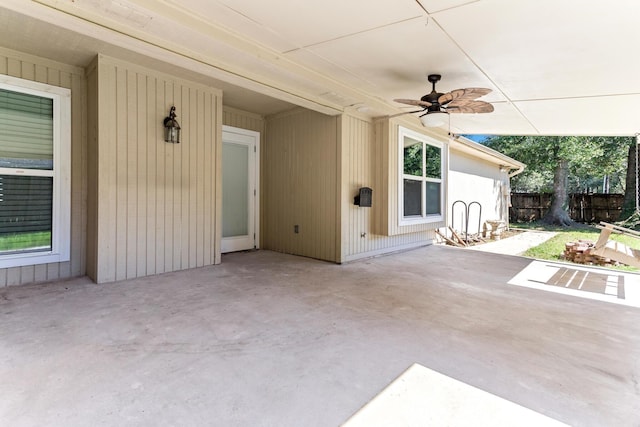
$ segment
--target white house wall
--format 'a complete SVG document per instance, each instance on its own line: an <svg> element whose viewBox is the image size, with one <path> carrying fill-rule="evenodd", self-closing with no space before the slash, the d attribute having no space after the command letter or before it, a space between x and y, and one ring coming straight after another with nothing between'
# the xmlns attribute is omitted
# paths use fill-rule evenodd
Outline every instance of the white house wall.
<svg viewBox="0 0 640 427"><path fill-rule="evenodd" d="M0 269L0 286L16 285L62 279L85 274L86 256L86 224L87 216L85 199L87 195L87 136L86 85L84 69L67 65L6 49L0 47L0 74L71 89L71 113L72 117L71 142L71 213L70 258L69 262L53 263Z"/></svg>
<svg viewBox="0 0 640 427"><path fill-rule="evenodd" d="M97 196L89 198L90 223L95 225L94 249L89 252L94 259L89 264L88 275L98 282L107 282L209 265L220 262L219 232L221 225L220 205L221 193L220 164L222 109L221 94L218 90L100 55L89 73L96 73L97 94L90 102L97 103L97 115L89 126L98 133L92 142L97 164L97 174L89 178ZM173 104L176 108L177 119L182 128L182 143L176 144L164 143L162 121Z"/></svg>
<svg viewBox="0 0 640 427"><path fill-rule="evenodd" d="M450 152L450 166L448 184L449 197L448 202L449 214L448 223L460 232L465 230L461 227L464 222L465 209L462 203L457 204L452 212L452 204L460 199L467 205L475 201L479 202L482 207L481 217L478 218L479 211L476 205L469 208L469 233L475 233L482 230L482 225L487 220L505 220L503 212L504 207L503 188L504 183L508 182L507 172L501 172L498 164L481 160L453 149ZM480 219L480 230L478 230L478 219Z"/></svg>

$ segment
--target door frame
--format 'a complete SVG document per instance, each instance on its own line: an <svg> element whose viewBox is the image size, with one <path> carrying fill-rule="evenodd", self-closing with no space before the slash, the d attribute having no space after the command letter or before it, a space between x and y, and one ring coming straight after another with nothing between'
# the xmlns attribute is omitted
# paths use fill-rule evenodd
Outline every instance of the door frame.
<svg viewBox="0 0 640 427"><path fill-rule="evenodd" d="M254 246L255 250L260 248L260 178L260 132L240 128L226 125L222 125L222 144L224 144L225 138L225 134L231 133L253 138L253 141L255 149L254 154L254 207L253 211ZM225 241L221 234L221 253L225 253L223 241ZM231 252L234 250L229 250L227 252ZM222 162L222 166L224 169L224 165Z"/></svg>

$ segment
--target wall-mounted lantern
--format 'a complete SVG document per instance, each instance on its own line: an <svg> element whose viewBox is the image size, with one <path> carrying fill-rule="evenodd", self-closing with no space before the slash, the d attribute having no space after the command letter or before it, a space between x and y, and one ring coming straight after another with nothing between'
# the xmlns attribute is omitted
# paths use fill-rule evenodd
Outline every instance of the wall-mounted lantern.
<svg viewBox="0 0 640 427"><path fill-rule="evenodd" d="M354 205L357 205L361 207L372 207L372 189L367 187L363 187L358 190L358 194L354 198Z"/></svg>
<svg viewBox="0 0 640 427"><path fill-rule="evenodd" d="M164 119L163 124L165 129L164 134L164 141L172 143L180 143L180 137L181 129L179 123L176 121L175 106L172 106L170 110L169 116Z"/></svg>

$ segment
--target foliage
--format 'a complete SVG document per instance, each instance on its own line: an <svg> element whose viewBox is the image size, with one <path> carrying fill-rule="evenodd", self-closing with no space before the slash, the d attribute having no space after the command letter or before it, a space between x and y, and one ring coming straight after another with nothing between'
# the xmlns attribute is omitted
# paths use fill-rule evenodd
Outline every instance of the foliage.
<svg viewBox="0 0 640 427"><path fill-rule="evenodd" d="M425 176L429 178L441 178L441 149L437 147L417 141L416 144L410 145L404 148L404 173L407 174L417 176L422 176L423 172L422 168L423 154L425 158Z"/></svg>
<svg viewBox="0 0 640 427"><path fill-rule="evenodd" d="M527 167L524 172L511 179L512 191L523 192L541 192L553 190L554 172L559 160L567 160L569 169L568 193L595 192L603 192L603 182L605 178L609 181L610 192L619 193L624 192L625 177L629 137L546 136L492 136L486 140L484 144L515 159L525 163Z"/></svg>
<svg viewBox="0 0 640 427"><path fill-rule="evenodd" d="M441 148L425 144L425 176L429 178L441 178Z"/></svg>
<svg viewBox="0 0 640 427"><path fill-rule="evenodd" d="M9 251L29 249L41 247L49 247L51 244L51 231L46 231L44 232L35 232L17 233L5 235L0 235L0 251Z"/></svg>
<svg viewBox="0 0 640 427"><path fill-rule="evenodd" d="M422 143L418 142L418 143L408 146L404 148L404 173L410 175L418 176L422 176Z"/></svg>

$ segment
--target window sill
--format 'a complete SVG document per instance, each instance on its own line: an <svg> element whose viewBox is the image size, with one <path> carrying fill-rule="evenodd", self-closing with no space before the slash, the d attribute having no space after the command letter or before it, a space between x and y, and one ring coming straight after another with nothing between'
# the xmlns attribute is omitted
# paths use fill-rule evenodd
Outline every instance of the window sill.
<svg viewBox="0 0 640 427"><path fill-rule="evenodd" d="M398 225L400 227L427 224L442 222L444 221L444 217L441 215L431 215L426 217L410 218L404 218L399 220Z"/></svg>
<svg viewBox="0 0 640 427"><path fill-rule="evenodd" d="M0 256L0 268L6 268L26 266L62 262L69 261L70 258L68 254L64 254L51 252L31 252L29 253L25 253L6 255Z"/></svg>

